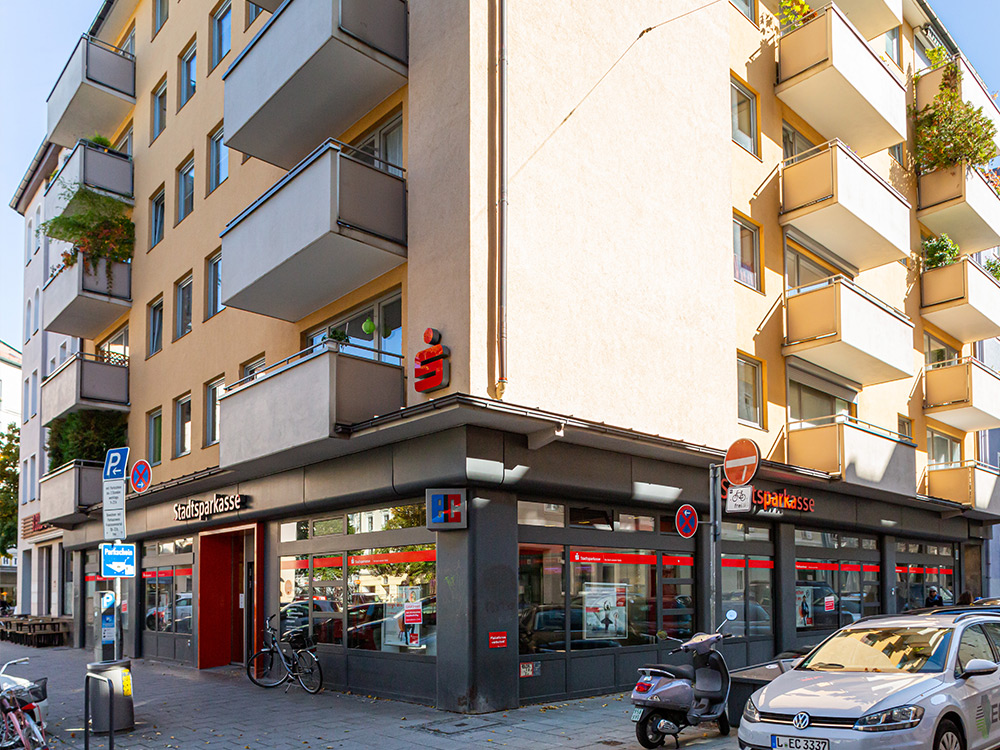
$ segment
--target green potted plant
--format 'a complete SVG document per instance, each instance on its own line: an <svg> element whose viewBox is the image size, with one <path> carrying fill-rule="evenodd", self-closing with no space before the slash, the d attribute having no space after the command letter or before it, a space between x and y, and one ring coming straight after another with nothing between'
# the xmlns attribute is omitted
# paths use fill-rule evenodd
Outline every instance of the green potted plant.
<svg viewBox="0 0 1000 750"><path fill-rule="evenodd" d="M953 264L960 258L960 249L947 234L943 234L939 237L925 239L922 244L924 268L928 270Z"/></svg>
<svg viewBox="0 0 1000 750"><path fill-rule="evenodd" d="M54 420L50 423L46 448L49 461L49 472L73 460L103 461L108 449L127 444L127 414L94 410L82 410Z"/></svg>
<svg viewBox="0 0 1000 750"><path fill-rule="evenodd" d="M781 0L780 4L779 15L783 29L790 30L796 28L805 22L812 15L813 11L810 5L803 0Z"/></svg>

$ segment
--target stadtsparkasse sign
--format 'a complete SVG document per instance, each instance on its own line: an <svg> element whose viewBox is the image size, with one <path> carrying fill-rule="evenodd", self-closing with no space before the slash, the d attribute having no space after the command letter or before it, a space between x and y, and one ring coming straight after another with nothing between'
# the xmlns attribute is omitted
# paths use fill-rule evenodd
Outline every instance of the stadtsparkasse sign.
<svg viewBox="0 0 1000 750"><path fill-rule="evenodd" d="M238 511L249 504L249 496L237 494L230 495L216 494L214 498L209 500L196 500L190 499L185 502L173 504L174 521L201 520L206 520L214 515Z"/></svg>
<svg viewBox="0 0 1000 750"><path fill-rule="evenodd" d="M786 489L775 491L760 489L754 489L752 503L755 512L776 511L788 510L809 513L815 512L815 499L800 495L792 494ZM722 487L722 496L724 501L729 488L729 483L723 480Z"/></svg>

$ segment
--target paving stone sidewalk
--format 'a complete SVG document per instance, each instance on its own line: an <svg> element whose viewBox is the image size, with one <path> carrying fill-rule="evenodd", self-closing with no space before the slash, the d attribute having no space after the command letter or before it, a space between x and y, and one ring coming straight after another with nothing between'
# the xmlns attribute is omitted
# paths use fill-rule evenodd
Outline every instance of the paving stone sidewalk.
<svg viewBox="0 0 1000 750"><path fill-rule="evenodd" d="M134 731L116 737L115 750L135 750L208 748L212 750L369 750L413 750L418 747L445 750L500 747L544 750L571 748L638 750L627 694L545 704L478 716L463 716L413 704L327 690L313 697L298 688L265 690L251 685L240 668L201 671L151 660L134 660L132 666L137 724ZM34 649L0 641L0 663L27 655L32 661L9 671L25 677L49 676L49 725L53 748L83 748L83 676L92 653L70 648ZM683 733L680 747L701 750L736 750L735 729L729 738L720 738L713 726ZM108 748L107 738L92 737L91 748Z"/></svg>

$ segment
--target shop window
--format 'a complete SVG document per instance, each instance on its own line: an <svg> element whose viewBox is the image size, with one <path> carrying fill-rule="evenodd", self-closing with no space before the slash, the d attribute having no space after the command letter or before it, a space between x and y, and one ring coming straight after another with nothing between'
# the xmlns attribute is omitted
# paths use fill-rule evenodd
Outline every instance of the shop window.
<svg viewBox="0 0 1000 750"><path fill-rule="evenodd" d="M616 531L635 532L635 531L650 532L655 532L655 518L651 516L628 514L620 513L615 521L614 527Z"/></svg>
<svg viewBox="0 0 1000 750"><path fill-rule="evenodd" d="M311 580L311 602L313 634L317 642L338 645L343 644L343 622L344 600L343 577L343 555L314 556Z"/></svg>
<svg viewBox="0 0 1000 750"><path fill-rule="evenodd" d="M831 630L856 621L865 616L878 613L881 607L879 599L879 580L880 570L879 565L861 562L836 562L814 559L796 559L796 625L799 630Z"/></svg>
<svg viewBox="0 0 1000 750"><path fill-rule="evenodd" d="M896 569L897 611L902 612L932 606L949 606L955 604L955 581L953 564L950 560L945 564L909 564L897 565Z"/></svg>
<svg viewBox="0 0 1000 750"><path fill-rule="evenodd" d="M587 507L575 507L571 506L569 509L569 526L573 528L591 528L606 531L611 531L613 527L612 520L612 514L610 510Z"/></svg>
<svg viewBox="0 0 1000 750"><path fill-rule="evenodd" d="M63 574L62 585L63 589L63 593L61 605L61 614L64 616L73 616L73 588L74 576L73 553L61 547Z"/></svg>
<svg viewBox="0 0 1000 750"><path fill-rule="evenodd" d="M424 503L356 512L347 515L348 534L354 534L411 528L426 527L426 507Z"/></svg>
<svg viewBox="0 0 1000 750"><path fill-rule="evenodd" d="M729 522L722 522L721 527L721 538L726 541L747 542L771 542L771 534L770 527L752 525L743 523Z"/></svg>
<svg viewBox="0 0 1000 750"><path fill-rule="evenodd" d="M655 643L657 630L656 613L656 554L652 551L570 547L570 650L588 650Z"/></svg>
<svg viewBox="0 0 1000 750"><path fill-rule="evenodd" d="M281 543L305 540L309 538L309 522L304 520L281 523L280 528L279 537Z"/></svg>
<svg viewBox="0 0 1000 750"><path fill-rule="evenodd" d="M771 636L773 626L773 562L771 558L724 554L721 561L722 585L722 613L732 608L738 615L727 631L738 637Z"/></svg>
<svg viewBox="0 0 1000 750"><path fill-rule="evenodd" d="M173 604L173 569L169 567L147 569L142 572L145 591L145 629L154 632L173 632L174 609Z"/></svg>
<svg viewBox="0 0 1000 750"><path fill-rule="evenodd" d="M193 605L193 577L191 568L174 568L174 600L172 617L175 633L189 635L193 632L192 627Z"/></svg>
<svg viewBox="0 0 1000 750"><path fill-rule="evenodd" d="M838 548L843 549L858 549L860 546L860 539L855 536L849 536L841 534L838 540Z"/></svg>
<svg viewBox="0 0 1000 750"><path fill-rule="evenodd" d="M279 558L279 632L283 634L292 629L304 627L308 627L309 617L309 555L297 555L295 556L283 556Z"/></svg>
<svg viewBox="0 0 1000 750"><path fill-rule="evenodd" d="M565 632L566 628L564 574L564 553L562 545L545 545L523 544L519 546L518 602L519 610L519 653L530 654L544 652L566 652ZM574 616L583 616L574 609Z"/></svg>
<svg viewBox="0 0 1000 750"><path fill-rule="evenodd" d="M837 534L830 532L822 532L805 529L795 529L795 545L831 549L837 549Z"/></svg>
<svg viewBox="0 0 1000 750"><path fill-rule="evenodd" d="M344 533L344 519L340 516L332 518L318 520L313 523L313 536L320 536L339 535Z"/></svg>
<svg viewBox="0 0 1000 750"><path fill-rule="evenodd" d="M436 656L436 559L435 544L351 552L348 558L348 647L363 650Z"/></svg>
<svg viewBox="0 0 1000 750"><path fill-rule="evenodd" d="M175 546L174 541L170 540L171 541L158 542L158 554L163 555L170 555L175 553Z"/></svg>
<svg viewBox="0 0 1000 750"><path fill-rule="evenodd" d="M562 504L523 501L518 501L517 507L518 511L518 524L523 525L562 528L565 524L565 508Z"/></svg>

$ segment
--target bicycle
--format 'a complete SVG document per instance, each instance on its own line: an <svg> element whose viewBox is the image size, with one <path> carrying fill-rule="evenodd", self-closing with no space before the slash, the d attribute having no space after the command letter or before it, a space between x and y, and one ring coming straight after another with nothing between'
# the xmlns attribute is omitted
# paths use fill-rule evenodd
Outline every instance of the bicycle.
<svg viewBox="0 0 1000 750"><path fill-rule="evenodd" d="M21 747L25 750L50 750L44 731L28 713L35 710L35 703L46 700L46 686L43 682L39 684L26 685L11 685L0 690L0 750L8 750ZM6 663L0 671L1 675L9 665L27 662L27 657Z"/></svg>
<svg viewBox="0 0 1000 750"><path fill-rule="evenodd" d="M293 629L279 639L277 631L270 623L276 615L271 615L267 620L264 638L264 647L258 651L248 660L246 668L247 676L255 685L265 688L273 688L295 679L303 689L312 694L320 692L323 683L322 670L318 659L315 654L316 645L303 629Z"/></svg>

